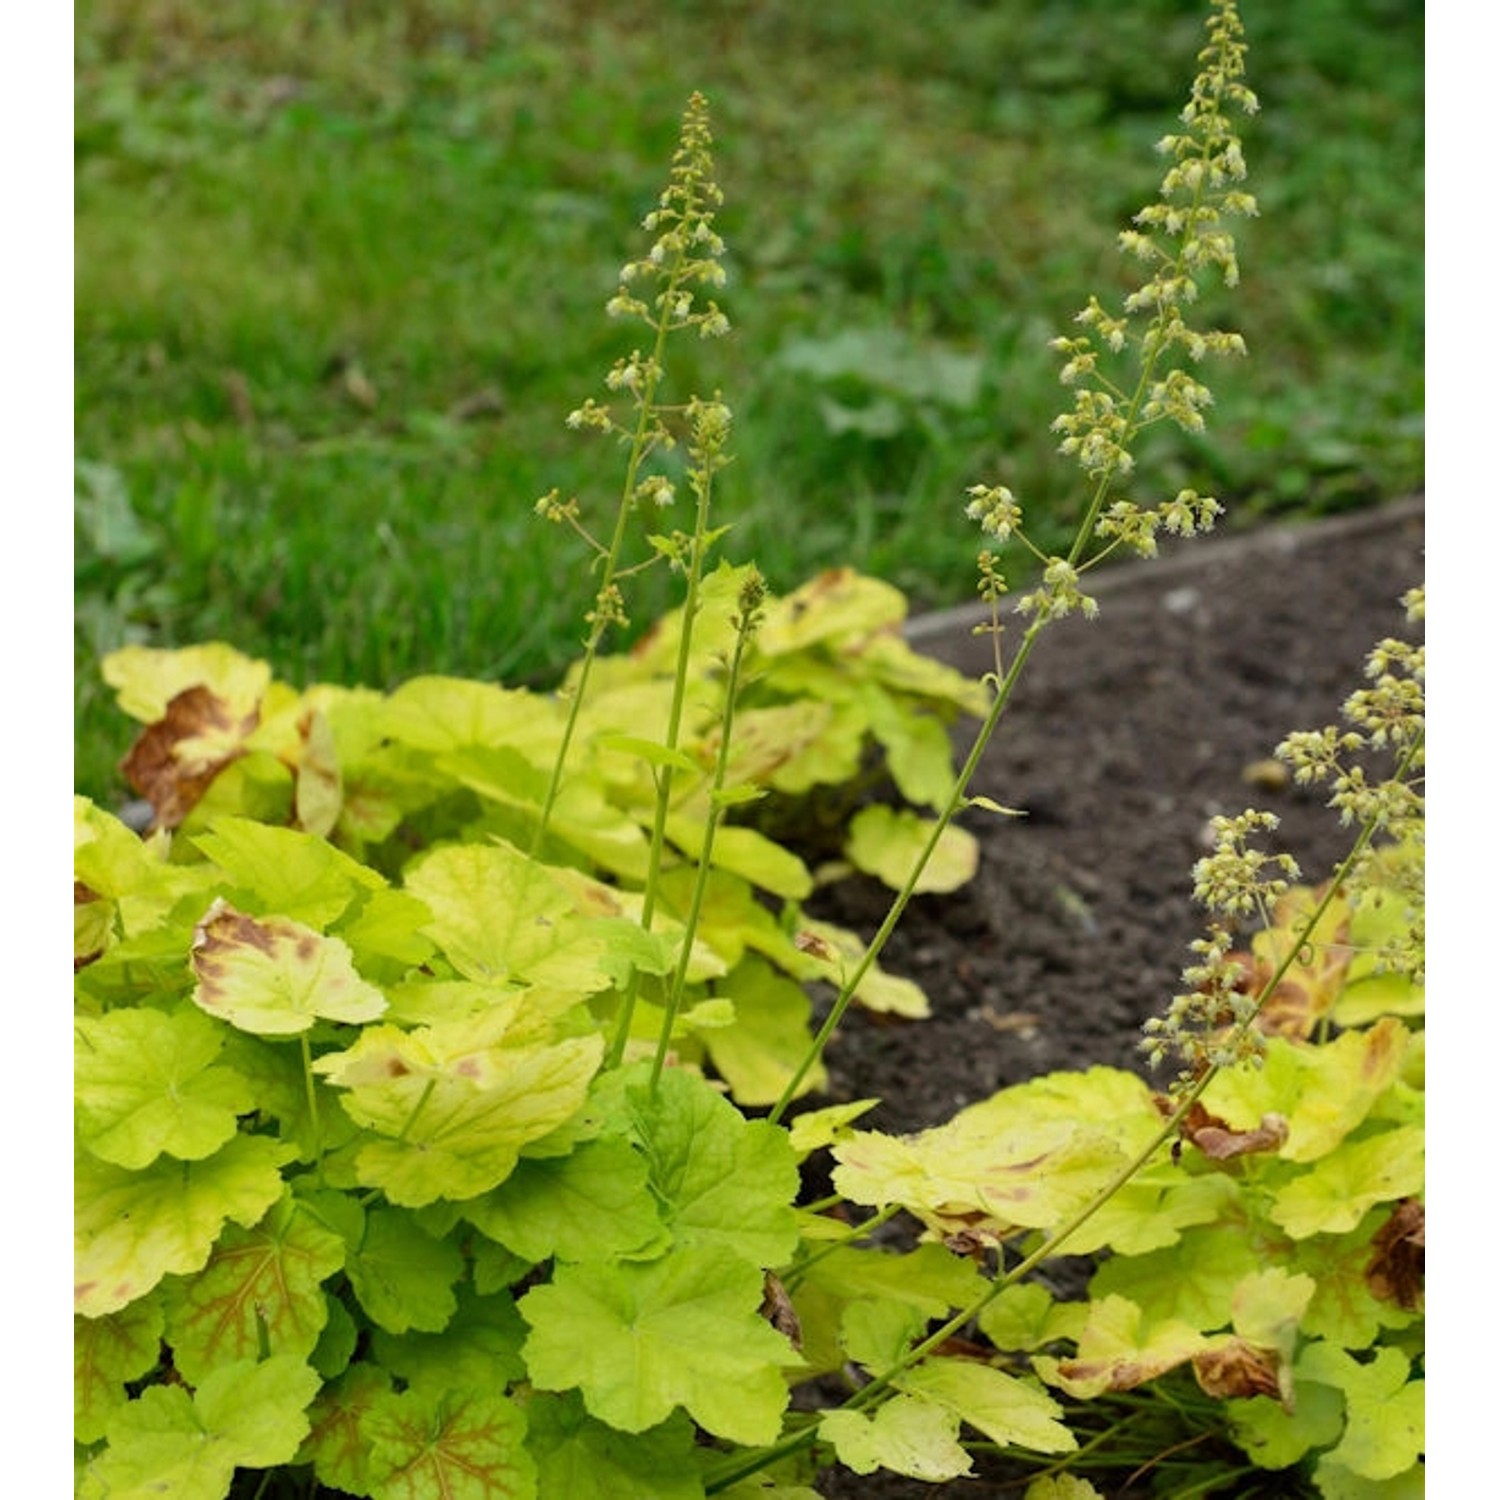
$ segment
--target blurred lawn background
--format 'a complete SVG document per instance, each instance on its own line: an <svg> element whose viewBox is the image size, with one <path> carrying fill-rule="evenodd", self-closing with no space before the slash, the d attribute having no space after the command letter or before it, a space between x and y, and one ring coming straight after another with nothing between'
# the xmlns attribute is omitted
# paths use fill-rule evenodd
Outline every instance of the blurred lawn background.
<svg viewBox="0 0 1500 1500"><path fill-rule="evenodd" d="M165 646L218 638L269 660L285 679L388 686L425 670L546 685L576 653L592 584L576 540L533 517L533 501L554 485L604 514L619 490L618 455L562 426L633 337L601 314L622 262L645 249L638 222L663 183L684 101L695 87L710 97L723 190L731 340L681 344L668 369L676 397L720 388L736 414L735 463L721 481L724 556L757 560L779 590L846 561L893 581L922 609L972 597L977 536L961 515L968 483L1009 483L1042 543L1059 539L1077 512L1076 469L1055 457L1048 422L1066 403L1047 344L1092 293L1129 286L1113 237L1160 181L1153 143L1174 126L1203 34L1198 0L522 0L80 0L76 12L75 787L108 802L125 794L114 767L134 733L98 677L99 655L129 640ZM1220 407L1208 443L1176 441L1142 476L1152 498L1188 483L1233 502L1232 524L1364 506L1420 486L1423 475L1423 7L1412 0L1241 0L1261 113L1244 132L1261 218L1239 229L1242 288L1204 311L1245 332L1252 358L1208 372ZM671 599L669 579L648 574L632 603L638 627Z"/></svg>

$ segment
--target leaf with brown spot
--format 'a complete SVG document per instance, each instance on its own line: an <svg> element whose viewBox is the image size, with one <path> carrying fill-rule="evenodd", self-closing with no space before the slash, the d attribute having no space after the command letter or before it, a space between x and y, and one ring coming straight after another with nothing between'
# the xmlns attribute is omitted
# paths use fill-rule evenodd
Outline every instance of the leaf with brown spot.
<svg viewBox="0 0 1500 1500"><path fill-rule="evenodd" d="M224 768L247 752L246 740L259 723L259 707L242 715L208 686L201 683L181 690L169 701L164 717L148 727L138 738L120 767L131 787L153 805L153 829L168 829L178 827Z"/></svg>
<svg viewBox="0 0 1500 1500"><path fill-rule="evenodd" d="M116 906L81 881L74 880L74 973L101 957L106 949L113 927Z"/></svg>
<svg viewBox="0 0 1500 1500"><path fill-rule="evenodd" d="M205 1011L253 1034L274 1036L293 1035L309 1030L319 1018L360 1024L378 1018L388 1005L380 991L357 975L347 944L283 917L252 918L217 899L195 929L190 962L198 982L192 999Z"/></svg>
<svg viewBox="0 0 1500 1500"><path fill-rule="evenodd" d="M1393 1303L1407 1311L1417 1310L1423 1302L1425 1286L1425 1209L1421 1202L1407 1198L1397 1205L1372 1241L1374 1251L1365 1273L1365 1281L1372 1295L1380 1300Z"/></svg>
<svg viewBox="0 0 1500 1500"><path fill-rule="evenodd" d="M330 835L338 821L343 801L343 785L336 741L326 715L315 709L310 709L298 718L297 728L301 748L297 764L293 767L295 778L294 807L298 828L324 838Z"/></svg>

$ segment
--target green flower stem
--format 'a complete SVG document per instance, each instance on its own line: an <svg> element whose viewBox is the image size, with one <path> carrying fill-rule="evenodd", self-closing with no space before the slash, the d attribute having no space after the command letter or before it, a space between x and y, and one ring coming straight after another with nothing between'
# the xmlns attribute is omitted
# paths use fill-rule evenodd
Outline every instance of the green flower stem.
<svg viewBox="0 0 1500 1500"><path fill-rule="evenodd" d="M817 1062L847 1010L854 995L900 921L922 875L948 825L965 804L966 792L1013 691L1022 669L1047 619L1039 615L1029 626L1004 677L997 686L996 693L973 746L959 774L954 792L940 812L913 868L859 962L845 980L828 1015L767 1118L778 1123L808 1073Z"/></svg>
<svg viewBox="0 0 1500 1500"><path fill-rule="evenodd" d="M568 754L574 737L591 670L613 616L604 603L619 576L627 524L634 500L639 469L651 446L650 437L665 341L672 326L670 295L660 301L652 353L637 404L637 417L626 467L626 472L610 544L606 552L598 597L600 601L585 646L560 743L529 851L534 857L539 853L562 785ZM687 260L687 250L678 249L667 284L668 294L676 290Z"/></svg>
<svg viewBox="0 0 1500 1500"><path fill-rule="evenodd" d="M700 607L699 598L703 567L709 544L707 535L713 476L723 434L711 446L698 450L699 467L694 476L697 500L693 535L688 547L686 592L664 746L670 751L677 751L687 691L694 626ZM640 922L645 932L652 930L666 841L665 826L670 811L673 768L669 762L657 768L656 799ZM640 983L640 970L633 970L625 990L618 1021L605 1066L614 1068L622 1060L629 1036ZM699 865L699 878L679 968L684 969L701 905L703 883L706 879L717 808L712 808ZM722 787L730 740L735 691L744 638L743 632L736 645L734 666L714 782L715 792ZM664 1025L650 1079L655 1090L682 988L678 979Z"/></svg>
<svg viewBox="0 0 1500 1500"><path fill-rule="evenodd" d="M972 1323L997 1296L1051 1256L1144 1168L1178 1130L1222 1069L1211 1064L1180 1098L1176 1107L1149 1141L1088 1202L1032 1252L1004 1274L996 1276L984 1293L913 1347L893 1367L874 1378L843 1403L844 1409L859 1410L887 1395L901 1375L911 1369ZM1236 1029L1242 1034L1248 1031L1314 933L1377 831L1377 821L1373 818L1362 824L1357 838L1310 915L1304 919L1297 940L1259 990L1254 1011ZM705 1482L705 1493L712 1494L813 1443L817 1429L815 1425L784 1438L774 1446L746 1455ZM1419 734L1408 747L1395 775L1403 779L1421 750L1422 738Z"/></svg>
<svg viewBox="0 0 1500 1500"><path fill-rule="evenodd" d="M713 844L723 810L720 797L725 784L732 742L733 723L744 657L756 623L751 610L742 609L726 680L722 725L710 793L710 803L677 965L672 977L665 1012L650 1075L650 1090L655 1092L669 1047L672 1031L682 1003L692 947L712 869L711 860ZM685 693L688 636L692 613L684 614L683 647L678 656L678 694ZM658 800L658 814L653 840L653 856L657 855L663 836L667 807L665 793ZM642 923L649 931L652 899L657 883L654 864L643 905ZM622 1051L630 1020L627 1007L615 1039L615 1046ZM697 576L690 579L689 610L696 610ZM700 537L706 513L707 481L700 504ZM662 781L664 793L671 767L663 767ZM699 551L695 538L695 562Z"/></svg>
<svg viewBox="0 0 1500 1500"><path fill-rule="evenodd" d="M304 1082L313 1143L315 1180L321 1187L323 1180L323 1136L315 1086L310 1045L308 1034L303 1032L300 1037Z"/></svg>

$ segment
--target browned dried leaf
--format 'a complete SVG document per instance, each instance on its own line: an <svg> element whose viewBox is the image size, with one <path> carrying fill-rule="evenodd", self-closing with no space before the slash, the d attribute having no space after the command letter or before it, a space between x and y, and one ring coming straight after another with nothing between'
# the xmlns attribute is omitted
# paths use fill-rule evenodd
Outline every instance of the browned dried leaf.
<svg viewBox="0 0 1500 1500"><path fill-rule="evenodd" d="M1365 1272L1366 1283L1373 1296L1409 1311L1418 1309L1422 1304L1425 1285L1425 1209L1419 1201L1407 1199L1396 1205L1387 1221L1372 1239L1373 1254Z"/></svg>
<svg viewBox="0 0 1500 1500"><path fill-rule="evenodd" d="M798 1351L802 1349L802 1337L800 1321L783 1283L770 1271L765 1273L763 1299L759 1310L762 1317L766 1318L776 1330L784 1335Z"/></svg>
<svg viewBox="0 0 1500 1500"><path fill-rule="evenodd" d="M1212 1160L1227 1160L1241 1155L1278 1150L1288 1137L1289 1125L1284 1116L1274 1113L1265 1114L1256 1128L1248 1131L1236 1131L1221 1118L1213 1115L1200 1103L1195 1103L1181 1126L1181 1135Z"/></svg>
<svg viewBox="0 0 1500 1500"><path fill-rule="evenodd" d="M120 766L133 790L150 802L154 811L153 829L170 829L179 825L225 767L245 753L245 740L258 724L258 708L237 719L230 705L205 685L199 683L180 692L169 701L164 717L143 731Z"/></svg>
<svg viewBox="0 0 1500 1500"><path fill-rule="evenodd" d="M1277 1357L1272 1351L1252 1345L1239 1338L1232 1338L1228 1343L1194 1356L1192 1365L1199 1384L1206 1394L1217 1399L1268 1396L1281 1402L1285 1400Z"/></svg>

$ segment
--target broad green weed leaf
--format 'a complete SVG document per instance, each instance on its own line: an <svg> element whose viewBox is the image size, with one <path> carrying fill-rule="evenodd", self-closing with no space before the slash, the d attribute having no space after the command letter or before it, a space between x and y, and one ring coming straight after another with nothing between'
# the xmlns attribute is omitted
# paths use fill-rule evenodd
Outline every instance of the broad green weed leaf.
<svg viewBox="0 0 1500 1500"><path fill-rule="evenodd" d="M194 931L191 963L198 982L192 998L203 1010L247 1032L267 1036L288 1036L307 1031L320 1019L357 1023L372 1021L387 1009L383 994L356 973L348 946L338 938L326 937L301 924L282 917L252 918L217 899Z"/></svg>
<svg viewBox="0 0 1500 1500"><path fill-rule="evenodd" d="M84 1156L75 1164L75 1311L88 1318L114 1312L146 1294L167 1274L190 1275L203 1267L226 1221L252 1226L282 1194L281 1167L294 1155L291 1147L268 1139L241 1135L203 1161L181 1162L162 1157L143 1171L134 1172Z"/></svg>
<svg viewBox="0 0 1500 1500"><path fill-rule="evenodd" d="M580 1390L588 1411L621 1432L640 1433L664 1421L679 1404L708 1432L741 1444L768 1444L777 1438L788 1395L781 1368L796 1361L789 1344L758 1314L764 1288L762 1271L718 1244L682 1245L650 1263L559 1265L552 1282L529 1291L518 1305L532 1332L523 1351L535 1386L550 1391Z"/></svg>
<svg viewBox="0 0 1500 1500"><path fill-rule="evenodd" d="M811 1003L805 988L775 973L763 960L751 956L740 963L718 989L733 1000L733 1023L704 1036L705 1048L717 1072L727 1081L736 1100L746 1106L775 1104L811 1043ZM826 1085L827 1071L820 1063L809 1070L797 1094L821 1089Z"/></svg>
<svg viewBox="0 0 1500 1500"><path fill-rule="evenodd" d="M519 1353L527 1331L508 1292L481 1295L463 1282L456 1289L457 1308L445 1328L438 1332L410 1331L397 1336L377 1328L371 1337L371 1352L381 1367L413 1387L439 1392L450 1389L500 1390L525 1377L525 1365Z"/></svg>
<svg viewBox="0 0 1500 1500"><path fill-rule="evenodd" d="M102 1438L112 1414L127 1403L126 1383L146 1375L158 1362L165 1317L157 1297L145 1297L107 1316L96 1318L75 1317L73 1335L74 1377L74 1441L89 1444Z"/></svg>
<svg viewBox="0 0 1500 1500"><path fill-rule="evenodd" d="M238 1116L249 1112L257 1102L249 1080L218 1061L226 1033L195 1010L160 1011L140 1008L115 1010L94 1018L76 1019L74 1085L78 1140L100 1159L131 1170L145 1167L162 1154L195 1161L212 1155L238 1132Z"/></svg>
<svg viewBox="0 0 1500 1500"><path fill-rule="evenodd" d="M508 1179L493 1191L464 1205L464 1216L487 1235L533 1263L556 1256L565 1260L600 1260L663 1248L663 1226L649 1189L646 1159L620 1138L584 1143L565 1157L520 1161Z"/></svg>
<svg viewBox="0 0 1500 1500"><path fill-rule="evenodd" d="M677 1243L726 1247L758 1267L778 1265L793 1253L799 1236L793 1207L799 1184L796 1160L784 1130L765 1121L748 1119L702 1079L682 1070L664 1070L653 1094L645 1083L643 1067L622 1070L627 1107L650 1166L650 1184Z"/></svg>
<svg viewBox="0 0 1500 1500"><path fill-rule="evenodd" d="M108 1428L109 1447L89 1465L80 1494L90 1500L143 1500L169 1494L173 1500L224 1500L236 1468L264 1468L291 1462L310 1427L306 1411L320 1384L317 1374L295 1358L279 1356L260 1362L238 1362L212 1371L191 1395L184 1386L154 1386L116 1413Z"/></svg>
<svg viewBox="0 0 1500 1500"><path fill-rule="evenodd" d="M360 1244L350 1247L346 1268L351 1287L365 1312L378 1326L398 1335L410 1329L439 1332L447 1326L457 1306L453 1287L465 1270L462 1256L454 1244L432 1238L415 1224L410 1215L397 1210L374 1207L367 1210Z"/></svg>
<svg viewBox="0 0 1500 1500"><path fill-rule="evenodd" d="M538 1494L574 1500L702 1500L705 1491L698 1473L694 1427L681 1411L625 1443L616 1431L589 1416L576 1395L554 1396L537 1394L527 1403L527 1446L538 1466Z"/></svg>
<svg viewBox="0 0 1500 1500"><path fill-rule="evenodd" d="M381 1477L370 1492L376 1500L536 1500L535 1465L524 1446L525 1418L519 1407L501 1395L475 1392L432 1392L415 1389L376 1396L360 1427L372 1450L373 1467Z"/></svg>
<svg viewBox="0 0 1500 1500"><path fill-rule="evenodd" d="M824 1415L819 1425L820 1436L832 1444L841 1462L856 1474L869 1474L882 1469L932 1483L957 1478L971 1473L971 1461L958 1440L959 1416L940 1404L900 1393L879 1405L871 1416L859 1411L837 1409Z"/></svg>
<svg viewBox="0 0 1500 1500"><path fill-rule="evenodd" d="M204 1269L189 1279L169 1282L165 1288L169 1338L177 1368L189 1383L196 1383L218 1366L255 1357L263 1345L270 1353L304 1359L312 1354L328 1315L328 1303L320 1285L345 1263L344 1240L323 1228L287 1195L253 1228L227 1227Z"/></svg>
<svg viewBox="0 0 1500 1500"><path fill-rule="evenodd" d="M907 810L873 804L861 810L851 822L844 854L858 869L877 878L893 890L902 890L931 836L935 823ZM945 828L914 889L918 893L948 893L971 881L978 867L978 841L965 830L951 824Z"/></svg>
<svg viewBox="0 0 1500 1500"><path fill-rule="evenodd" d="M383 1137L361 1147L356 1158L361 1183L383 1189L392 1202L408 1207L474 1197L501 1184L513 1169L522 1147L561 1126L581 1107L602 1055L602 1039L595 1035L566 1040L550 1046L505 1046L503 1014L498 1027L484 1017L418 1028L409 1034L389 1025L368 1027L349 1050L319 1058L313 1067L341 1090L343 1107L353 1120Z"/></svg>
<svg viewBox="0 0 1500 1500"><path fill-rule="evenodd" d="M983 1364L948 1358L929 1358L896 1378L897 1388L947 1409L1001 1447L1019 1447L1042 1453L1068 1452L1078 1447L1076 1438L1061 1420L1062 1408L1052 1397L1035 1385Z"/></svg>
<svg viewBox="0 0 1500 1500"><path fill-rule="evenodd" d="M1359 1140L1345 1142L1279 1191L1269 1217L1296 1240L1318 1233L1345 1233L1354 1229L1368 1210L1377 1204L1420 1194L1425 1184L1425 1132L1420 1126L1404 1126Z"/></svg>
<svg viewBox="0 0 1500 1500"><path fill-rule="evenodd" d="M1395 1348L1381 1347L1370 1362L1362 1363L1347 1352L1323 1341L1305 1348L1296 1363L1299 1382L1304 1379L1334 1386L1346 1393L1347 1421L1342 1439L1326 1458L1367 1480L1390 1480L1408 1470L1423 1452L1425 1441L1424 1400L1425 1382L1411 1379L1408 1359Z"/></svg>
<svg viewBox="0 0 1500 1500"><path fill-rule="evenodd" d="M1181 1320L1147 1321L1139 1307L1121 1296L1109 1295L1092 1299L1086 1324L1080 1334L1075 1357L1060 1359L1037 1354L1032 1363L1043 1379L1077 1397L1088 1399L1110 1391L1130 1390L1151 1381L1213 1347L1213 1341Z"/></svg>
<svg viewBox="0 0 1500 1500"><path fill-rule="evenodd" d="M386 883L375 871L349 857L322 838L290 828L271 827L242 817L216 817L208 831L194 835L190 841L230 879L253 897L257 909L321 929L330 925L347 909L357 894L382 888Z"/></svg>

